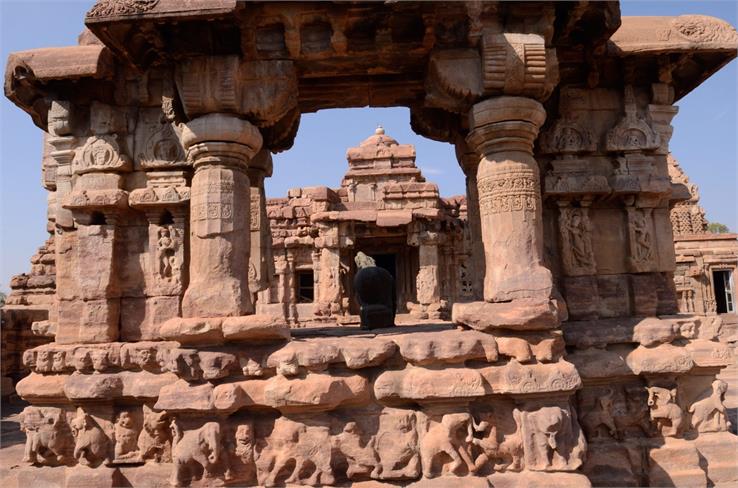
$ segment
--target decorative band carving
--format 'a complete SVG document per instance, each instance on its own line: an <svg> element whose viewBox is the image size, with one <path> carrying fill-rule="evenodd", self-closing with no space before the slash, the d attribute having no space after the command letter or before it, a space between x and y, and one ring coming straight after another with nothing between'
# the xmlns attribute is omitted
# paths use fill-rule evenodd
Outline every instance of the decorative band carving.
<svg viewBox="0 0 738 488"><path fill-rule="evenodd" d="M540 195L540 187L537 175L532 171L521 170L503 173L497 175L481 177L478 182L480 209L482 215L493 213L520 211L536 211L539 205Z"/></svg>

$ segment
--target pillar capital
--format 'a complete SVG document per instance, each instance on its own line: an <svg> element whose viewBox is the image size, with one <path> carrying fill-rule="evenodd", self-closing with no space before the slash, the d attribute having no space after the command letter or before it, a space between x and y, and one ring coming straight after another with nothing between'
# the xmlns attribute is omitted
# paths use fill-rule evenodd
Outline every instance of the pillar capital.
<svg viewBox="0 0 738 488"><path fill-rule="evenodd" d="M482 101L474 105L469 114L469 125L471 130L465 141L472 150L481 154L506 151L520 151L531 153L539 129L545 120L546 114L544 107L538 102L530 98L506 96L501 96Z"/></svg>
<svg viewBox="0 0 738 488"><path fill-rule="evenodd" d="M216 164L228 166L244 166L258 153L262 146L263 140L258 128L247 121L230 114L214 113L195 118L184 124L180 138L189 159L195 167L210 164Z"/></svg>

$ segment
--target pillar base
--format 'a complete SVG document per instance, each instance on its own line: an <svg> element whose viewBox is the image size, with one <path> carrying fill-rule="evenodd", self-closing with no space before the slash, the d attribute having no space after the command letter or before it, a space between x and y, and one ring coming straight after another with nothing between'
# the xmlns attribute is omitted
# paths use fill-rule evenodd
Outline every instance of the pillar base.
<svg viewBox="0 0 738 488"><path fill-rule="evenodd" d="M490 331L498 329L506 329L526 331L531 330L545 330L557 328L562 320L566 320L566 313L564 308L557 300L543 299L520 299L509 302L495 303L483 302L455 303L452 310L452 321L480 331Z"/></svg>

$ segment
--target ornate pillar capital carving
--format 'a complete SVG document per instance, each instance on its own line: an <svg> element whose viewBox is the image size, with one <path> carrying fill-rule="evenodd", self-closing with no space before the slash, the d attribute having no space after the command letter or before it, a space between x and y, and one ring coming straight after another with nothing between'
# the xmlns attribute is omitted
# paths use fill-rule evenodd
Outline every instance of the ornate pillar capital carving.
<svg viewBox="0 0 738 488"><path fill-rule="evenodd" d="M240 166L245 168L247 164L257 153L261 148L263 140L258 128L249 122L230 114L218 113L212 113L192 120L184 124L180 138L186 150L188 160L192 162L196 169L200 166L208 164L215 164L227 166Z"/></svg>
<svg viewBox="0 0 738 488"><path fill-rule="evenodd" d="M469 124L471 131L465 140L471 149L480 154L485 154L490 152L521 151L532 155L533 144L538 134L539 129L545 120L546 114L542 105L533 99L522 97L495 97L474 105L469 115Z"/></svg>

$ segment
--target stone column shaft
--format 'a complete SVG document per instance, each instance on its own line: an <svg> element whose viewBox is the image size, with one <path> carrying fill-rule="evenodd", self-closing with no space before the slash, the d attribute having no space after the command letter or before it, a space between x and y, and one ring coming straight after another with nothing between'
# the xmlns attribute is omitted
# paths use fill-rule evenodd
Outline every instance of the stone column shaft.
<svg viewBox="0 0 738 488"><path fill-rule="evenodd" d="M470 261L468 266L476 299L482 299L482 293L484 285L485 269L485 252L482 238L482 234L479 205L479 197L477 181L477 175L480 159L479 155L468 147L465 141L461 140L456 144L456 151L457 159L465 174L467 199L467 221L469 226L470 246Z"/></svg>
<svg viewBox="0 0 738 488"><path fill-rule="evenodd" d="M550 298L552 291L552 275L543 264L543 239L540 178L538 165L532 154L533 143L545 118L545 110L539 102L528 98L503 96L486 100L475 105L470 113L470 133L466 141L472 149L481 155L477 176L481 228L486 264L484 287L484 299L489 302L500 302L523 298Z"/></svg>
<svg viewBox="0 0 738 488"><path fill-rule="evenodd" d="M246 171L249 162L261 147L262 139L257 129L249 123L232 115L212 114L191 120L185 125L181 140L196 171L192 180L190 222L190 282L183 299L182 312L185 317L237 316L254 313L248 278L250 247L250 218L251 196L249 179Z"/></svg>
<svg viewBox="0 0 738 488"><path fill-rule="evenodd" d="M429 305L440 301L440 281L439 258L439 250L436 242L425 243L421 242L419 249L419 270L416 283L417 285L417 296L418 302L422 305Z"/></svg>

